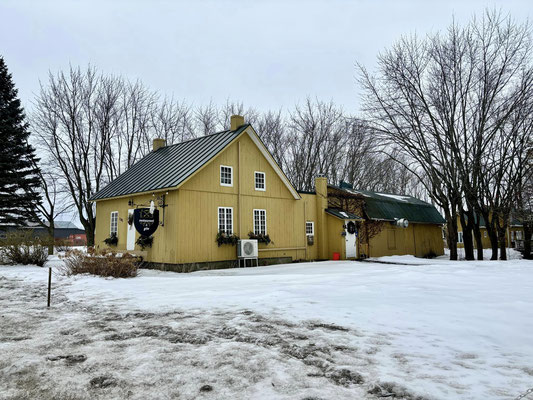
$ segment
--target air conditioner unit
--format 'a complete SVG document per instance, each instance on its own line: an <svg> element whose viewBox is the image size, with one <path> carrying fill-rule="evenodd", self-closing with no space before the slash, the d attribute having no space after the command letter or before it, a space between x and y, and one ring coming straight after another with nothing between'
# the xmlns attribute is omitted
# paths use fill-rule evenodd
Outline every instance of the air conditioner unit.
<svg viewBox="0 0 533 400"><path fill-rule="evenodd" d="M257 258L258 256L258 241L254 239L255 240L240 240L238 241L237 250L237 254L238 258Z"/></svg>

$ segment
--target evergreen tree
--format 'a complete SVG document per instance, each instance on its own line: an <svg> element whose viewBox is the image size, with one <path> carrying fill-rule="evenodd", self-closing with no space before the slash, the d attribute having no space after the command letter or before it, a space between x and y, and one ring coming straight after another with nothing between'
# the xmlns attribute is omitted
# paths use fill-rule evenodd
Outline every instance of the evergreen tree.
<svg viewBox="0 0 533 400"><path fill-rule="evenodd" d="M12 78L2 57L0 57L0 195L0 225L12 225L21 226L26 224L31 218L31 210L41 201L38 192L39 183L37 161L34 148L28 144L28 137L30 133L25 118L25 114L17 95L17 90L12 82Z"/></svg>

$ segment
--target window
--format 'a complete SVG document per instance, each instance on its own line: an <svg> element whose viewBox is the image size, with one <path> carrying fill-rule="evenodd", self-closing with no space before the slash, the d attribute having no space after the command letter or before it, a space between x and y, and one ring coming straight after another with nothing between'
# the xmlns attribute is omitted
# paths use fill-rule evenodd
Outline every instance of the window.
<svg viewBox="0 0 533 400"><path fill-rule="evenodd" d="M233 209L230 207L218 207L218 228L219 232L229 234L229 235L233 234Z"/></svg>
<svg viewBox="0 0 533 400"><path fill-rule="evenodd" d="M265 191L266 189L265 174L266 173L262 172L255 171L255 190L261 191Z"/></svg>
<svg viewBox="0 0 533 400"><path fill-rule="evenodd" d="M458 238L457 242L459 243L463 243L463 232L458 232Z"/></svg>
<svg viewBox="0 0 533 400"><path fill-rule="evenodd" d="M487 238L487 231L484 231L484 238Z"/></svg>
<svg viewBox="0 0 533 400"><path fill-rule="evenodd" d="M516 231L516 240L522 240L522 231Z"/></svg>
<svg viewBox="0 0 533 400"><path fill-rule="evenodd" d="M265 235L267 233L266 226L266 210L260 209L255 209L253 210L254 216L254 234L259 235L257 234L261 234Z"/></svg>
<svg viewBox="0 0 533 400"><path fill-rule="evenodd" d="M515 231L511 231L511 240L515 240Z"/></svg>
<svg viewBox="0 0 533 400"><path fill-rule="evenodd" d="M233 186L232 179L232 167L230 166L225 166L221 165L220 168L220 185L223 186L229 186L229 187Z"/></svg>
<svg viewBox="0 0 533 400"><path fill-rule="evenodd" d="M111 211L110 224L110 234L112 235L119 236L117 235L118 231L118 211L113 211L112 213Z"/></svg>
<svg viewBox="0 0 533 400"><path fill-rule="evenodd" d="M309 236L314 235L314 222L310 221L306 221L306 226L305 224L306 231L306 235Z"/></svg>

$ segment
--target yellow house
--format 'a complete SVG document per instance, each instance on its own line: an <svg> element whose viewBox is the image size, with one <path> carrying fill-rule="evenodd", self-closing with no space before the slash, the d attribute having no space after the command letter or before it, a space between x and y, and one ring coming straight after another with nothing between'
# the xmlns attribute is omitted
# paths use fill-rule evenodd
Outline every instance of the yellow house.
<svg viewBox="0 0 533 400"><path fill-rule="evenodd" d="M510 219L507 229L506 236L506 246L514 248L520 246L524 239L524 233L523 224L519 221L515 219ZM480 215L480 229L482 240L482 244L484 249L491 249L491 244L490 239L488 236L487 230L485 224L484 218ZM458 235L457 244L457 248L464 248L463 233L463 228L459 216L457 216ZM478 248L475 239L473 239L474 243L474 248Z"/></svg>
<svg viewBox="0 0 533 400"><path fill-rule="evenodd" d="M217 243L219 237L246 239L251 238L268 239L270 243L259 243L258 258L262 265L289 261L356 258L370 253L360 250L358 231L365 225L364 218L354 213L333 208L328 203L328 193L331 189L325 177L316 178L316 192L298 192L277 164L251 125L245 124L242 116L232 116L229 130L169 146L161 139L155 139L153 151L100 191L90 199L96 203L96 222L95 243L98 248L108 247L103 241L114 236L117 240L116 250L141 254L148 265L154 268L184 271L237 266L237 253L235 243ZM151 245L141 246L134 216L136 209L150 209L150 215L159 215ZM384 248L377 239L371 240L370 255L375 256L390 254L411 254L424 255L420 248L416 248L396 236L396 246ZM412 227L401 231L419 241L418 228ZM437 245L434 250L438 255L443 253ZM392 224L389 230L396 231Z"/></svg>

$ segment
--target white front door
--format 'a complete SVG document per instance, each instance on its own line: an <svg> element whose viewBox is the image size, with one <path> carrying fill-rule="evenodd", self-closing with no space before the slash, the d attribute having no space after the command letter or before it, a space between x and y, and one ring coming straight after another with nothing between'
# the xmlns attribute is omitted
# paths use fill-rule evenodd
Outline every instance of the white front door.
<svg viewBox="0 0 533 400"><path fill-rule="evenodd" d="M346 242L346 258L356 258L357 254L356 241L357 243L357 231L354 233L350 233L348 227L350 223L356 224L355 223L354 221L346 221L346 226L345 230L346 234L345 238Z"/></svg>
<svg viewBox="0 0 533 400"><path fill-rule="evenodd" d="M134 250L135 246L135 228L133 223L133 221L131 225L128 224L127 233L127 250L130 251ZM132 219L133 217L134 209L129 209L128 212L128 223L131 217Z"/></svg>

